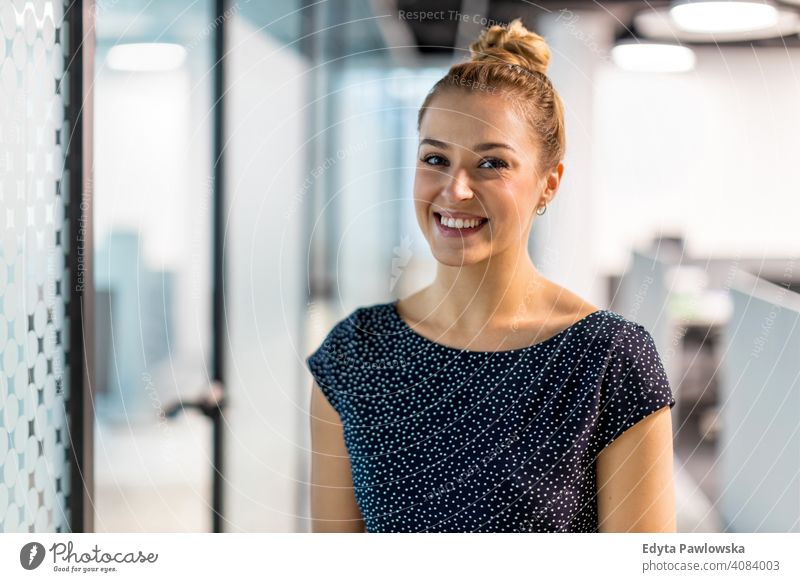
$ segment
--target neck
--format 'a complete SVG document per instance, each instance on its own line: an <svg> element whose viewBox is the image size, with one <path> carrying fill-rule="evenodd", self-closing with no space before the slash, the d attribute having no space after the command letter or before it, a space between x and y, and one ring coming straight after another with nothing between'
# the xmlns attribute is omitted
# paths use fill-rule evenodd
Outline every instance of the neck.
<svg viewBox="0 0 800 582"><path fill-rule="evenodd" d="M525 248L520 248L511 252L493 256L487 260L473 265L452 267L438 263L435 280L428 289L430 301L439 317L452 324L451 330L463 331L512 325L516 318L525 313L529 304L544 294L544 280L533 264Z"/></svg>

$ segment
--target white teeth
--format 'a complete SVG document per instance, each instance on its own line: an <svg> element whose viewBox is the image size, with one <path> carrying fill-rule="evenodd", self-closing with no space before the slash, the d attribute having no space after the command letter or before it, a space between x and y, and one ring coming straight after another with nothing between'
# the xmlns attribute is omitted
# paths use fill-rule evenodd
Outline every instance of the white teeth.
<svg viewBox="0 0 800 582"><path fill-rule="evenodd" d="M460 219L462 218L455 219L447 217L440 215L440 222L441 224L450 228L472 228L477 226L482 223L482 219Z"/></svg>

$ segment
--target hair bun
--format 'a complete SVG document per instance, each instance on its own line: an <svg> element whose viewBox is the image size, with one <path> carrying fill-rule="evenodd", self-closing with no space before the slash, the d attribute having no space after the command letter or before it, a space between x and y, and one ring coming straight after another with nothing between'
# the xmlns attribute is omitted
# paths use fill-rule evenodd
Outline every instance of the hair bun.
<svg viewBox="0 0 800 582"><path fill-rule="evenodd" d="M521 19L516 18L506 26L494 25L484 30L478 40L470 45L471 61L504 62L520 66L528 69L542 73L546 72L550 59L550 50L543 37L527 29L522 23Z"/></svg>

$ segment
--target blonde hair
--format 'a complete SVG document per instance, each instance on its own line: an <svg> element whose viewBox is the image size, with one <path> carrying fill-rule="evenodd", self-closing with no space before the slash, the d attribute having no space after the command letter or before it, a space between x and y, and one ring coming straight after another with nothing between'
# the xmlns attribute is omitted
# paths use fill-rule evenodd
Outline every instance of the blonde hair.
<svg viewBox="0 0 800 582"><path fill-rule="evenodd" d="M419 110L418 125L419 130L425 112L434 97L443 91L456 89L469 90L480 88L500 93L511 99L519 114L530 123L542 147L540 170L553 169L564 157L566 145L563 103L546 74L551 52L544 38L526 28L518 17L506 26L494 25L484 30L476 42L470 45L471 60L451 66L446 75L432 87Z"/></svg>

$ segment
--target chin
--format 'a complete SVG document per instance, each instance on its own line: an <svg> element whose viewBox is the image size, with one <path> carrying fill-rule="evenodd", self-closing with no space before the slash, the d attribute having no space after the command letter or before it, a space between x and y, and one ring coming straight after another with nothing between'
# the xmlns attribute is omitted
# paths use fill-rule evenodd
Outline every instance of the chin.
<svg viewBox="0 0 800 582"><path fill-rule="evenodd" d="M431 250L434 257L438 262L447 266L456 267L464 267L481 263L488 259L490 254L486 252L481 252L476 249L465 252L461 249L457 250L447 250L432 248Z"/></svg>

